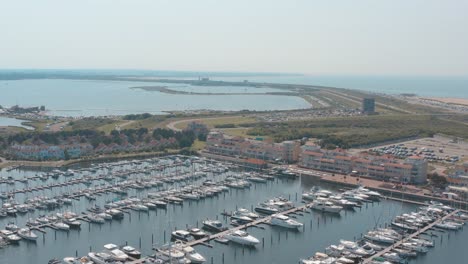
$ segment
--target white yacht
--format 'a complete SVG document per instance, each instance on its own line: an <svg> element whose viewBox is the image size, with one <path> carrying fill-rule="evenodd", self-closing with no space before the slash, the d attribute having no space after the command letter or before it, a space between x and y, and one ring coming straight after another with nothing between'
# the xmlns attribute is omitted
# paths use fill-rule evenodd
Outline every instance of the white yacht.
<svg viewBox="0 0 468 264"><path fill-rule="evenodd" d="M71 227L76 228L80 228L81 226L81 222L77 220L75 219L77 218L65 218L64 217L63 222Z"/></svg>
<svg viewBox="0 0 468 264"><path fill-rule="evenodd" d="M112 220L112 215L105 213L100 213L96 215L102 218L105 220Z"/></svg>
<svg viewBox="0 0 468 264"><path fill-rule="evenodd" d="M91 223L94 223L101 224L105 223L105 219L101 217L96 214L89 214L87 217Z"/></svg>
<svg viewBox="0 0 468 264"><path fill-rule="evenodd" d="M188 264L192 262L191 261L185 257L185 253L175 248L161 248L163 249L158 249L158 252L162 254L164 256L170 259L172 259L172 263Z"/></svg>
<svg viewBox="0 0 468 264"><path fill-rule="evenodd" d="M202 222L203 224L203 228L210 231L215 232L219 232L226 231L228 228L223 225L220 221L216 220L206 220Z"/></svg>
<svg viewBox="0 0 468 264"><path fill-rule="evenodd" d="M13 232L19 230L19 227L13 223L11 222L7 224L5 228L5 229Z"/></svg>
<svg viewBox="0 0 468 264"><path fill-rule="evenodd" d="M131 206L131 208L137 211L149 211L149 208L146 206L142 204L135 204Z"/></svg>
<svg viewBox="0 0 468 264"><path fill-rule="evenodd" d="M63 230L68 231L70 228L70 226L62 222L56 222L52 224L52 228L53 227L58 230Z"/></svg>
<svg viewBox="0 0 468 264"><path fill-rule="evenodd" d="M11 243L18 243L22 238L19 236L15 234L11 231L7 230L0 230L0 234L8 241Z"/></svg>
<svg viewBox="0 0 468 264"><path fill-rule="evenodd" d="M370 241L375 242L387 244L391 244L395 243L395 239L389 237L379 233L375 232L370 232L363 236L365 238Z"/></svg>
<svg viewBox="0 0 468 264"><path fill-rule="evenodd" d="M180 197L184 199L191 200L200 200L200 196L198 194L194 193L182 193L181 195L180 193Z"/></svg>
<svg viewBox="0 0 468 264"><path fill-rule="evenodd" d="M303 224L299 222L289 218L288 216L280 214L277 214L272 216L270 222L272 225L279 226L292 229L298 229L302 227L304 225Z"/></svg>
<svg viewBox="0 0 468 264"><path fill-rule="evenodd" d="M113 260L118 261L125 261L129 258L127 254L126 254L121 250L114 244L108 244L104 245L104 252L110 255Z"/></svg>
<svg viewBox="0 0 468 264"><path fill-rule="evenodd" d="M200 264L205 262L206 260L204 257L193 248L189 246L186 246L182 243L178 242L177 241L173 247L181 252L183 252L185 255L186 259L190 260L191 263Z"/></svg>
<svg viewBox="0 0 468 264"><path fill-rule="evenodd" d="M318 199L314 202L312 203L311 208L315 210L322 211L322 212L335 213L339 214L342 211L343 207L335 205L331 202Z"/></svg>
<svg viewBox="0 0 468 264"><path fill-rule="evenodd" d="M112 259L110 255L106 253L101 252L97 253L93 252L90 252L89 254L88 252L88 256L91 260L93 262L96 264L107 264L112 261Z"/></svg>
<svg viewBox="0 0 468 264"><path fill-rule="evenodd" d="M426 253L428 252L428 248L424 246L417 244L419 243L414 243L409 242L405 243L402 243L401 246L402 248L411 250L415 251L419 253Z"/></svg>
<svg viewBox="0 0 468 264"><path fill-rule="evenodd" d="M235 220L242 224L251 222L255 219L253 219L237 211L236 211L231 214L231 219Z"/></svg>
<svg viewBox="0 0 468 264"><path fill-rule="evenodd" d="M246 216L252 219L256 219L260 217L258 214L251 212L247 209L243 208L240 208L235 212L240 215Z"/></svg>
<svg viewBox="0 0 468 264"><path fill-rule="evenodd" d="M189 229L188 230L188 231L196 240L199 239L209 236L207 233L202 230L198 228L191 228Z"/></svg>
<svg viewBox="0 0 468 264"><path fill-rule="evenodd" d="M178 240L187 242L195 240L194 239L194 237L188 231L184 230L175 230L177 231L173 231L171 235L171 240L174 241Z"/></svg>
<svg viewBox="0 0 468 264"><path fill-rule="evenodd" d="M86 257L78 258L70 257L66 257L63 259L63 263L68 264L92 264L95 263L91 261Z"/></svg>
<svg viewBox="0 0 468 264"><path fill-rule="evenodd" d="M19 229L17 233L20 237L26 240L32 241L36 241L38 237L37 235L28 228L21 228L23 229Z"/></svg>
<svg viewBox="0 0 468 264"><path fill-rule="evenodd" d="M278 209L265 203L260 203L256 208L255 206L255 211L260 213L263 214L270 215L278 213L279 211Z"/></svg>
<svg viewBox="0 0 468 264"><path fill-rule="evenodd" d="M122 249L123 252L129 256L133 258L138 259L141 257L141 252L130 246L123 246Z"/></svg>
<svg viewBox="0 0 468 264"><path fill-rule="evenodd" d="M238 244L250 246L254 246L259 243L259 240L256 238L250 235L246 232L244 231L238 230L229 233L225 235L225 238L228 239L228 240Z"/></svg>
<svg viewBox="0 0 468 264"><path fill-rule="evenodd" d="M195 250L194 248L190 247L185 247L182 249L185 254L186 258L190 260L192 262L190 263L199 264L204 263L206 260L201 254L196 251Z"/></svg>

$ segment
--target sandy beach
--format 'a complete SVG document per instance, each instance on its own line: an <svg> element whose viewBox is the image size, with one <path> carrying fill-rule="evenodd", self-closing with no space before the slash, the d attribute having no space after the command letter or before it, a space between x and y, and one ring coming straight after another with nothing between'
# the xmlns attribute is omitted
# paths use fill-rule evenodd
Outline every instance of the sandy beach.
<svg viewBox="0 0 468 264"><path fill-rule="evenodd" d="M453 104L464 105L468 106L468 99L460 98L454 98L436 97L429 97L423 99L437 101L445 103Z"/></svg>

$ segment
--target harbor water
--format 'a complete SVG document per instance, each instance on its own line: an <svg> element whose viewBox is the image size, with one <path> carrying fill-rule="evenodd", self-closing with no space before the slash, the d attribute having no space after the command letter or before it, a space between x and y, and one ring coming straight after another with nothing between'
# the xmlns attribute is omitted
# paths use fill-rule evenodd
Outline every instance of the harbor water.
<svg viewBox="0 0 468 264"><path fill-rule="evenodd" d="M316 186L338 192L338 187L318 182L313 178L304 176L297 179L278 178L266 183L254 183L249 189L232 189L217 196L196 201L186 201L181 205L169 205L167 209L159 209L146 212L129 211L121 221L114 220L101 225L83 222L80 230L58 231L46 228L46 235L35 231L39 237L34 243L22 241L17 245L9 245L0 250L0 264L18 264L47 263L48 259L85 255L90 251L101 251L104 244L111 243L122 245L128 244L141 249L143 255L153 254L152 248L160 246L169 242L171 229L184 229L188 226L201 226L201 221L208 218L221 220L228 225L229 220L220 214L225 211L230 212L241 207L251 209L260 202L278 196L286 197L300 206L302 192ZM208 263L251 263L260 264L283 263L297 263L300 258L308 257L330 245L338 243L340 239L353 240L359 239L367 230L388 224L396 215L416 210L419 206L388 200L371 203L353 211L342 212L340 216L309 211L305 213L297 215L297 220L304 223L304 228L294 232L266 225L250 228L246 230L262 242L254 248L250 248L211 241L212 248L201 245L195 248L206 257ZM463 249L468 242L467 229L456 232L444 233L440 236L434 238L436 246L424 256L414 259L409 263L419 263L438 264L448 259L452 263L463 263L468 256L468 252ZM22 215L0 219L0 228L4 228L10 220L20 226L24 226L28 218L35 218L40 215L66 211L85 212L87 208L96 205L102 206L107 202L121 198L116 193L100 194L95 201L89 201L84 197L67 207L63 207L54 211L38 210ZM106 167L95 171L80 170L72 176L46 180L30 179L28 183L0 184L0 192L10 191L15 189L30 188L60 182L65 182L84 175L93 176L111 173ZM54 188L27 194L16 194L15 201L21 202L33 196L52 196L87 188L94 188L106 184L102 179L87 186L83 184ZM128 195L143 198L149 192L154 192L158 189L179 188L183 185L198 184L207 179L218 181L235 172L227 172L220 174L209 173L206 178L183 183L165 183L162 187L140 190L131 190ZM0 173L0 177L11 177L18 179L39 175L46 172L28 169L17 169L8 171L4 169ZM149 165L145 162L136 164L128 163L113 166L113 170L130 169L141 169ZM128 179L146 177L146 173L129 174ZM151 175L173 173L174 171L151 172ZM190 168L179 168L181 172Z"/></svg>

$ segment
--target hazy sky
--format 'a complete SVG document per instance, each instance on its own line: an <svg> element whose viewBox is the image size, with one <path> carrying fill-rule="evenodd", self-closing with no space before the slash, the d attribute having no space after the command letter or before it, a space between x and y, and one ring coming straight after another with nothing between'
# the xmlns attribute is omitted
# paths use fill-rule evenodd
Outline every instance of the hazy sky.
<svg viewBox="0 0 468 264"><path fill-rule="evenodd" d="M462 0L345 0L341 1L287 0L121 0L0 0L0 68L122 68L170 70L283 72L295 72L311 74L441 75L468 75L468 1Z"/></svg>

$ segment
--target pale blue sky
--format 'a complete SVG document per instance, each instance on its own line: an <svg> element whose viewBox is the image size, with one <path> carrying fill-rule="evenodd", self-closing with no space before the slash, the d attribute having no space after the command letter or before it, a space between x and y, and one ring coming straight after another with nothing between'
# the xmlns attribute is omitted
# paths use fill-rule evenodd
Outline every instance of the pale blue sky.
<svg viewBox="0 0 468 264"><path fill-rule="evenodd" d="M462 0L355 0L332 1L294 0L182 0L0 0L0 68L125 68L167 70L219 71L292 72L311 74L438 75L468 75L468 1Z"/></svg>

